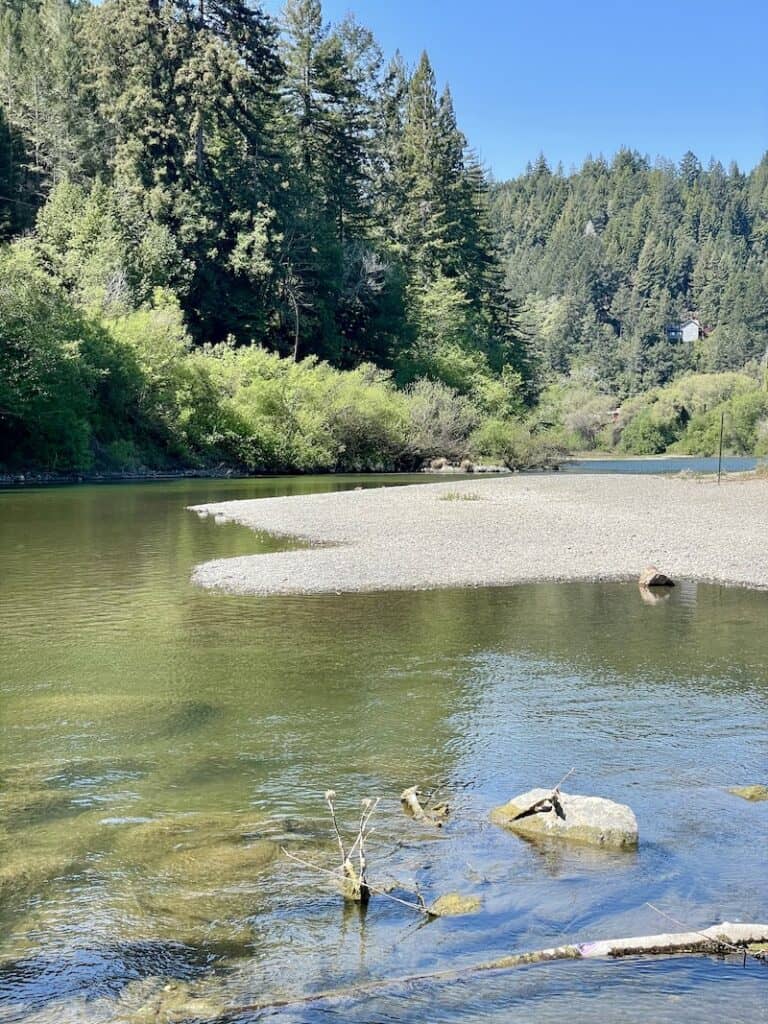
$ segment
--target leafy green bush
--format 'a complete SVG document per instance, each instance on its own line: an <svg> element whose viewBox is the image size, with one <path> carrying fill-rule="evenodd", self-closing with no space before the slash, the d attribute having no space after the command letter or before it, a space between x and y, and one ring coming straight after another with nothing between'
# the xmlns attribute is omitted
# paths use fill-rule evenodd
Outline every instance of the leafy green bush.
<svg viewBox="0 0 768 1024"><path fill-rule="evenodd" d="M488 420L473 433L471 440L472 450L479 455L499 459L511 470L554 468L559 465L569 453L569 447L561 432L556 430L531 431L523 422L508 420Z"/></svg>
<svg viewBox="0 0 768 1024"><path fill-rule="evenodd" d="M672 426L667 421L659 421L654 414L653 410L649 408L644 410L632 419L623 430L620 443L620 449L627 454L642 455L661 454L675 438Z"/></svg>
<svg viewBox="0 0 768 1024"><path fill-rule="evenodd" d="M684 454L713 455L718 453L722 416L723 428L723 445L726 452L739 455L768 454L768 395L764 392L754 391L737 395L730 400L692 419L684 436L674 449Z"/></svg>
<svg viewBox="0 0 768 1024"><path fill-rule="evenodd" d="M72 310L62 292L35 265L27 248L21 246L0 254L0 462L12 467L39 462L53 469L86 469L92 463L90 422L94 411L94 391L101 367L90 365L83 357L82 348L88 336L95 328L80 314Z"/></svg>

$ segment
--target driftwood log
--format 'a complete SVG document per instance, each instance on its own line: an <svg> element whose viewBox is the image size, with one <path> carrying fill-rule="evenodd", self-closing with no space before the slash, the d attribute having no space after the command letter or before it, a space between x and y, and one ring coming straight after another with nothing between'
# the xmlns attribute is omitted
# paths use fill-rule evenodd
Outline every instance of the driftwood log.
<svg viewBox="0 0 768 1024"><path fill-rule="evenodd" d="M702 930L603 940L565 945L511 955L462 968L408 975L327 990L296 998L253 1004L232 1010L232 1018L248 1012L357 998L418 982L435 983L460 979L472 974L509 970L527 965L565 960L620 958L630 956L655 955L667 956L684 953L723 954L742 953L746 958L748 945L768 943L768 924L724 923ZM764 963L768 958L768 953L762 951L749 954Z"/></svg>

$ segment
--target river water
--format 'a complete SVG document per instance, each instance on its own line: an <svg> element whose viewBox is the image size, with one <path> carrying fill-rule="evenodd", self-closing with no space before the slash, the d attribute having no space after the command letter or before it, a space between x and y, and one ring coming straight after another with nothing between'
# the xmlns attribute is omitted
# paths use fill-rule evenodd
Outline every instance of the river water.
<svg viewBox="0 0 768 1024"><path fill-rule="evenodd" d="M749 960L699 957L537 965L511 972L386 987L363 997L254 1010L245 1008L368 980L464 966L503 954L573 941L681 929L647 906L649 902L693 929L724 920L767 920L765 861L768 803L751 804L727 793L727 786L767 781L768 594L683 583L651 606L632 585L537 585L504 589L257 599L206 593L189 584L190 570L202 559L284 548L285 542L197 518L185 506L209 501L403 482L403 478L322 478L67 487L0 493L0 1020L56 1024L163 1021L563 1021L768 1021L768 968ZM527 788L552 785L574 766L568 789L629 802L638 816L642 840L636 853L614 854L526 842L488 823L488 810ZM343 904L331 881L279 852L333 868L337 855L322 797L333 787L343 828L352 832L362 797L381 797L369 853L370 876L408 901L417 890L427 902L452 890L481 899L479 913L428 922L403 905L375 896L365 916ZM453 813L443 831L425 830L401 814L397 795L410 784L440 785Z"/></svg>

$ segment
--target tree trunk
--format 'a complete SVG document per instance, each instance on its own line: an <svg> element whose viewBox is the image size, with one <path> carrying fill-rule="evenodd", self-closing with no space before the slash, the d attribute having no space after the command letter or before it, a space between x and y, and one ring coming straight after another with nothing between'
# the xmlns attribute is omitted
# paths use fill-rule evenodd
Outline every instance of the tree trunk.
<svg viewBox="0 0 768 1024"><path fill-rule="evenodd" d="M312 1003L359 999L370 994L422 982L430 983L463 979L468 975L484 972L508 970L527 965L562 960L613 958L644 955L672 955L682 953L701 953L720 954L746 951L747 945L768 943L768 924L749 924L724 922L704 930L678 933L664 933L645 936L604 940L560 946L507 956L462 968L417 974L378 980L341 988L328 990L297 998L249 1005L231 1010L233 1016L268 1009L283 1007L295 1007ZM751 954L765 962L766 952Z"/></svg>

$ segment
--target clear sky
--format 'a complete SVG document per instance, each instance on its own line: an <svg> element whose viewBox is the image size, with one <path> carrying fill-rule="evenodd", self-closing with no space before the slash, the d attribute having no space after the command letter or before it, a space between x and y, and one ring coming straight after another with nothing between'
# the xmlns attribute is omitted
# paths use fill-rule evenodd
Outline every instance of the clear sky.
<svg viewBox="0 0 768 1024"><path fill-rule="evenodd" d="M727 166L732 159L748 171L768 148L768 0L497 0L324 0L324 13L332 22L350 11L374 33L388 58L397 48L413 64L423 49L428 50L440 83L449 81L462 129L489 169L499 179L517 174L542 151L551 164L578 165L588 153L611 155L622 145L676 160L689 148L705 162L714 155ZM267 0L266 9L276 14L282 5L278 0Z"/></svg>

